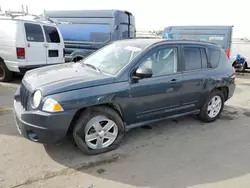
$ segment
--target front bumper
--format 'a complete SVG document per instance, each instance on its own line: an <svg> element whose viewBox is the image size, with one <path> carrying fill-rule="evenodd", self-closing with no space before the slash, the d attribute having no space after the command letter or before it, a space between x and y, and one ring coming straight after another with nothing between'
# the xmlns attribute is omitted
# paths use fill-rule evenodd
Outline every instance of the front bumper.
<svg viewBox="0 0 250 188"><path fill-rule="evenodd" d="M46 144L58 142L66 136L69 127L74 116L74 111L55 113L55 114L43 112L41 111L25 111L19 101L14 101L14 115L16 123L17 128L20 134L21 134L26 138L33 141Z"/></svg>

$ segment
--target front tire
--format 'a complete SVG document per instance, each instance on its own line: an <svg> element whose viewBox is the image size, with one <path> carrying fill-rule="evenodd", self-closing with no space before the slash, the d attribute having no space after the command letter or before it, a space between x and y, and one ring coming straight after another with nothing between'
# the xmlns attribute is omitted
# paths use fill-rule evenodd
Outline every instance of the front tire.
<svg viewBox="0 0 250 188"><path fill-rule="evenodd" d="M0 62L0 81L4 82L8 82L11 81L13 76L13 72L9 71L7 67L3 61L1 59Z"/></svg>
<svg viewBox="0 0 250 188"><path fill-rule="evenodd" d="M207 122L212 122L219 118L220 115L224 107L224 103L225 99L222 91L218 90L214 90L209 96L207 100L204 104L201 109L200 114L199 116L202 121Z"/></svg>
<svg viewBox="0 0 250 188"><path fill-rule="evenodd" d="M90 155L94 155L104 153L116 149L119 145L124 135L125 131L123 122L121 118L118 113L114 110L108 107L104 106L100 106L96 107L85 110L78 120L73 130L73 136L75 141L77 145L83 153Z"/></svg>

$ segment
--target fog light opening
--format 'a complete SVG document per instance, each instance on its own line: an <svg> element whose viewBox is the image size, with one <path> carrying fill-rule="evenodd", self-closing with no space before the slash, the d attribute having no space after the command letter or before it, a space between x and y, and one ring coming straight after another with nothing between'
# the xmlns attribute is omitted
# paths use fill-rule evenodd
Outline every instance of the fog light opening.
<svg viewBox="0 0 250 188"><path fill-rule="evenodd" d="M38 136L32 131L28 131L27 134L30 140L35 141L33 142L38 142Z"/></svg>

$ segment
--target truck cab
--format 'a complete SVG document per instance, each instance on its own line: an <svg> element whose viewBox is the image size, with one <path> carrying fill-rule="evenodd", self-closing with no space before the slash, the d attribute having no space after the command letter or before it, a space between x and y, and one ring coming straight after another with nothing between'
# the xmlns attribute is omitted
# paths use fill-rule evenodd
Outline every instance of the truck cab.
<svg viewBox="0 0 250 188"><path fill-rule="evenodd" d="M135 21L134 17L130 12L117 10L73 10L71 11L48 11L44 12L44 16L54 20L54 21L58 22L58 26L63 36L65 45L65 58L66 62L78 61L84 58L98 49L102 47L112 41L122 39L134 38L136 29L135 28Z"/></svg>

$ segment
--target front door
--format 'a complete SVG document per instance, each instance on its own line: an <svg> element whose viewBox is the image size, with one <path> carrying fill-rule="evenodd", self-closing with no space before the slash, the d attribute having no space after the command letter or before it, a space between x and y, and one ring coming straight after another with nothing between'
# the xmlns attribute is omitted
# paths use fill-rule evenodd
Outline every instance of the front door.
<svg viewBox="0 0 250 188"><path fill-rule="evenodd" d="M26 23L24 23L24 26L26 35L26 39L25 58L27 59L28 65L33 66L42 65L46 65L46 60L47 62L46 55L46 49L44 35L42 28L40 24Z"/></svg>
<svg viewBox="0 0 250 188"><path fill-rule="evenodd" d="M182 73L178 71L178 46L164 46L166 47L161 47L153 51L147 56L142 60L139 66L144 66L148 67L152 69L153 74L151 78L147 78L140 80L131 80L130 100L129 105L131 109L130 111L131 121L126 123L130 124L134 124L139 122L143 122L162 118L173 115L178 113L178 108L180 104L180 92L182 76Z"/></svg>
<svg viewBox="0 0 250 188"><path fill-rule="evenodd" d="M64 62L64 56L63 52L64 46L63 42L60 37L59 33L56 27L50 26L48 26L44 25L43 28L45 35L46 43L45 43L47 54L47 64L51 64L62 63Z"/></svg>

